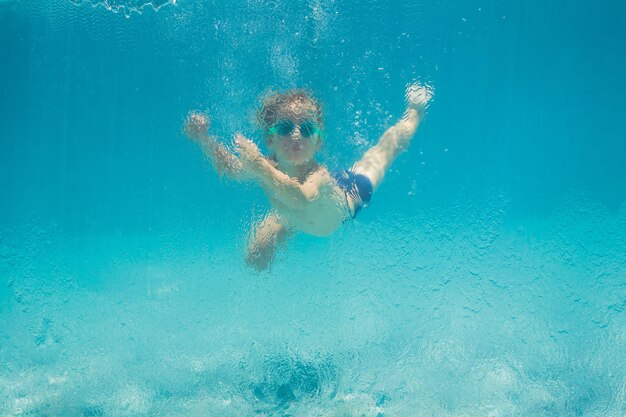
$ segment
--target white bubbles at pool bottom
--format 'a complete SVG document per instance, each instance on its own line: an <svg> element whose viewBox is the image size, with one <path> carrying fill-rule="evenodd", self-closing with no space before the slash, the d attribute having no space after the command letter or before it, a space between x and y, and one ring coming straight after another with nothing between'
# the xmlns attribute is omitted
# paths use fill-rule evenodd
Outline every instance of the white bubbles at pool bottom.
<svg viewBox="0 0 626 417"><path fill-rule="evenodd" d="M125 367L128 372L123 380L114 379L110 373L121 371L117 367L109 368L107 358L77 357L77 361L101 365L88 369L74 370L71 364L32 367L12 377L0 377L0 390L5 402L0 402L0 411L7 416L41 415L86 416L186 416L190 417L211 415L230 416L253 415L275 415L277 411L303 416L337 415L346 416L375 416L384 409L376 404L370 394L350 392L337 394L332 400L326 395L322 399L319 394L325 390L307 391L307 381L288 379L275 381L275 376L253 375L248 379L235 380L225 367L200 373L194 372L188 358L181 357L177 363L169 362L177 371L150 372L151 364L137 364ZM267 394L286 397L280 402L266 398ZM228 368L237 369L237 364L231 364ZM58 367L71 369L62 372ZM265 384L264 388L259 390L259 384Z"/></svg>
<svg viewBox="0 0 626 417"><path fill-rule="evenodd" d="M7 402L0 405L4 416L61 415L68 417L143 416L194 417L218 415L225 417L236 416L271 416L294 415L306 417L423 417L435 415L443 417L496 416L552 416L572 407L571 402L581 404L572 406L577 415L592 417L618 415L620 405L616 403L608 408L586 408L584 401L592 391L576 392L559 378L541 380L523 373L520 369L498 361L484 361L468 372L462 385L451 381L451 390L445 395L430 396L427 391L404 394L404 399L401 393L375 394L361 390L343 389L332 397L302 397L287 404L265 407L258 398L246 398L247 381L231 385L188 375L189 379L179 378L180 386L163 384L155 374L152 380L146 378L146 369L129 369L140 372L134 377L118 381L107 380L107 370L105 366L88 377L69 370L61 375L53 368L39 367L23 372L16 379L0 378L1 392ZM180 366L185 366L185 360L181 358ZM416 380L426 376L416 375ZM478 396L484 400L475 401Z"/></svg>

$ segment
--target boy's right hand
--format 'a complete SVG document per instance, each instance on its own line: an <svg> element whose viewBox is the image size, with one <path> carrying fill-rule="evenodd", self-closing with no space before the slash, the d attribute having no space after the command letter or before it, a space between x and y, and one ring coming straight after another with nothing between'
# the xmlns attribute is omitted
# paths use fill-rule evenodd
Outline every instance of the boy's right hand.
<svg viewBox="0 0 626 417"><path fill-rule="evenodd" d="M184 124L184 131L186 135L195 140L200 140L208 137L208 129L210 125L209 117L205 114L195 111L191 111L187 117Z"/></svg>

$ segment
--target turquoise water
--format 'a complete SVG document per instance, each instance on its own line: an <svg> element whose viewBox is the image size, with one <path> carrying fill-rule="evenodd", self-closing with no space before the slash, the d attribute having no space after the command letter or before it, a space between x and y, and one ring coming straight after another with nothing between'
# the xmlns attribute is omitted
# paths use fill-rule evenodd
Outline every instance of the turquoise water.
<svg viewBox="0 0 626 417"><path fill-rule="evenodd" d="M624 416L626 412L626 101L626 7L619 2L387 1L143 1L1 0L0 5L0 283L0 416L270 416L315 417ZM350 166L403 112L405 87L415 81L433 85L436 97L410 148L393 167L367 209L329 238L294 237L269 272L257 274L244 265L243 254L248 226L269 208L263 194L254 187L222 182L180 130L190 109L206 110L224 142L237 130L259 141L253 118L260 96L269 89L309 87L324 105L327 141L320 158L334 170Z"/></svg>

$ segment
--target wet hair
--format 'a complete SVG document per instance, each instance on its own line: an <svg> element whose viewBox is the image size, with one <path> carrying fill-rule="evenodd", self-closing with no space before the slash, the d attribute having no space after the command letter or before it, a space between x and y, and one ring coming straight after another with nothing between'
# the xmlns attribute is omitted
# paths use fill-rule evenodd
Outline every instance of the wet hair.
<svg viewBox="0 0 626 417"><path fill-rule="evenodd" d="M289 105L295 103L306 103L312 105L314 109L311 114L306 115L315 119L321 127L322 123L321 113L322 114L320 103L312 95L308 90L302 89L292 89L281 93L275 92L269 92L262 98L260 107L257 113L257 121L263 130L267 130L276 123L280 110Z"/></svg>

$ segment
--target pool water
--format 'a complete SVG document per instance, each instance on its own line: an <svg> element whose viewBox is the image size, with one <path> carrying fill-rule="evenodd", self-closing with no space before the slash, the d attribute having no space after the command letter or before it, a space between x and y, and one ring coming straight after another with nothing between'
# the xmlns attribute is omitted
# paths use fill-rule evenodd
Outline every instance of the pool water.
<svg viewBox="0 0 626 417"><path fill-rule="evenodd" d="M583 2L434 1L430 2L295 0L230 2L179 0L175 1L1 0L0 15L0 190L0 416L238 416L327 417L626 416L626 131L622 116L626 113L626 7L617 1ZM367 208L328 239L299 235L289 240L269 271L257 273L244 264L248 227L270 208L260 189L220 179L180 127L192 108L209 113L214 130L226 144L238 130L263 145L253 115L264 92L308 87L323 104L326 141L319 158L333 170L346 169L402 115L406 87L416 81L434 87L435 97L408 151L399 158Z"/></svg>

